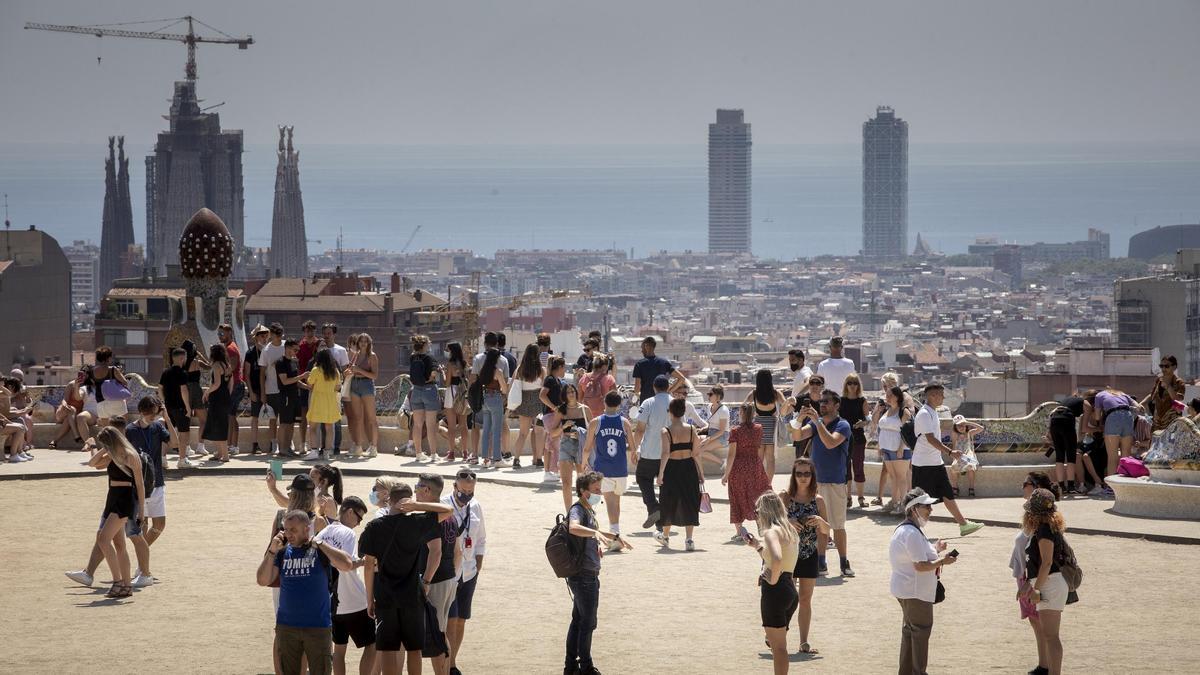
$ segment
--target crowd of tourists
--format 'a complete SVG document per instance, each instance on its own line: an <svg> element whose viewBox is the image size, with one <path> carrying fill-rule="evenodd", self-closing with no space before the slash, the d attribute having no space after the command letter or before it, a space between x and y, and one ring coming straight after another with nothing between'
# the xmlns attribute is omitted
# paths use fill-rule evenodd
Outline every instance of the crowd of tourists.
<svg viewBox="0 0 1200 675"><path fill-rule="evenodd" d="M128 412L128 382L105 346L96 352L96 366L80 371L59 408L57 442L72 433L90 452L89 465L108 474L108 493L87 565L66 576L89 587L105 562L114 580L106 595L120 600L155 582L149 552L166 527L164 468L171 448L184 469L200 454L222 463L239 452L237 414L243 396L249 398L252 454L294 456L317 462L282 489L274 469L267 474L267 489L278 509L257 575L258 584L273 587L277 624L272 652L277 673L345 673L348 643L355 642L361 673L419 672L424 657L438 674L455 674L487 541L482 508L475 494L478 469L518 468L528 439L532 466L544 469L544 481L560 481L570 535L580 540L581 568L566 580L573 600L563 673L598 674L590 646L598 617L601 556L633 548L622 535L621 499L632 473L646 512L642 525L664 549L682 528L684 551L695 551L694 530L712 509L705 487L706 463L727 487L733 538L758 552L761 621L776 673L788 671L787 632L795 616L801 654L818 653L809 640L815 579L828 573L826 551L836 549L841 577L853 578L846 524L849 509L867 509L864 469L867 440L877 438L883 465L876 507L902 518L890 541L891 591L901 605L902 627L899 673L925 673L934 607L944 595L939 576L959 555L923 533L934 506L942 503L966 536L984 527L962 516L959 479L967 476L967 497L975 495L975 438L984 428L957 416L942 434L943 385L928 383L916 398L892 372L882 376L883 397L869 401L839 338L830 341L830 356L812 372L800 350L789 353L794 385L781 391L764 368L744 401L727 405L722 385L709 387L705 405L688 401L695 386L645 338L631 396L616 387L611 356L600 352L598 335L589 336L568 380L565 361L542 335L518 357L506 351L503 334L488 333L470 362L459 344L450 344L443 364L428 354L428 338L414 336L406 402L413 455L432 461L439 437L447 439L446 460L461 463L448 495L439 473L422 473L414 485L380 475L366 499L343 494L341 470L327 461L340 453L343 414L349 427L351 457L372 457L379 451L374 394L379 365L369 334L352 335L349 349L336 344L337 325L323 325L321 339L310 321L301 340L287 339L278 323L252 330L253 344L242 359L229 325L219 327L220 342L203 354L188 342L172 350L156 394L138 399L135 414ZM1138 454L1140 423L1161 429L1183 413L1173 357L1166 357L1153 392L1142 402L1112 388L1069 397L1051 414L1047 439L1055 456L1054 476L1032 472L1024 484L1026 513L1011 556L1020 614L1034 629L1039 663L1032 673L1061 673L1060 613L1074 597L1076 566L1055 501L1072 492L1102 491L1109 462ZM30 440L29 399L15 373L0 388L5 448L20 462ZM772 491L778 448L792 444L787 489ZM518 418L516 442L507 447L510 414ZM199 443L190 443L192 419L198 420ZM208 387L201 387L200 371L210 371ZM258 443L262 423L270 440Z"/></svg>

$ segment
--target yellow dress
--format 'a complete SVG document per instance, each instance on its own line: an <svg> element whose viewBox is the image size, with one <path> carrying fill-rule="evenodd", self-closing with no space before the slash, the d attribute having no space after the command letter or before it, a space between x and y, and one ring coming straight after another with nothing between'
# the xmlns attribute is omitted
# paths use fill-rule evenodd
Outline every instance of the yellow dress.
<svg viewBox="0 0 1200 675"><path fill-rule="evenodd" d="M319 368L314 368L309 374L306 381L312 388L310 395L308 415L308 422L318 424L332 424L338 422L341 416L338 400L340 381L340 375L328 379Z"/></svg>

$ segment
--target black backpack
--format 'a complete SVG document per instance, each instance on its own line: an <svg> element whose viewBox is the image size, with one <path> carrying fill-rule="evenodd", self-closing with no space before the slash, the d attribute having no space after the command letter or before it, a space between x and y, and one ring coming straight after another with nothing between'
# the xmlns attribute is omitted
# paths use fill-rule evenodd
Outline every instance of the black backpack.
<svg viewBox="0 0 1200 675"><path fill-rule="evenodd" d="M903 441L908 448L915 449L917 441L917 436L915 430L915 420L911 419L909 421L905 422L901 425L900 432Z"/></svg>
<svg viewBox="0 0 1200 675"><path fill-rule="evenodd" d="M560 513L556 518L556 522L547 539L545 547L547 557L551 567L558 578L566 578L576 575L583 569L584 551L582 546L574 540L580 539L570 534L569 529L569 519Z"/></svg>

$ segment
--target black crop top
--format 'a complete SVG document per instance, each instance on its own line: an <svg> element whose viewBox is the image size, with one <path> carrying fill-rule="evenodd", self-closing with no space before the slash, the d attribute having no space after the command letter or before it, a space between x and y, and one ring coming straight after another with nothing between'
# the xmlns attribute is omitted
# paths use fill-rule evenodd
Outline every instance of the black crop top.
<svg viewBox="0 0 1200 675"><path fill-rule="evenodd" d="M693 449L693 445L690 433L687 441L681 442L676 442L673 433L668 430L669 439L671 441L668 452L691 450Z"/></svg>
<svg viewBox="0 0 1200 675"><path fill-rule="evenodd" d="M134 481L132 475L127 473L114 461L110 461L106 468L107 475L110 481L130 482Z"/></svg>

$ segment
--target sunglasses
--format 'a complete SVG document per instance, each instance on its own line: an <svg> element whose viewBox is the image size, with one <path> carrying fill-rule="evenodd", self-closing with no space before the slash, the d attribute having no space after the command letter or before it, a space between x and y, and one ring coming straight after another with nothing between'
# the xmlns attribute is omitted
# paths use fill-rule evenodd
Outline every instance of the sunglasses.
<svg viewBox="0 0 1200 675"><path fill-rule="evenodd" d="M803 477L809 477L813 475L814 474L810 471L801 472L797 471L792 475Z"/></svg>
<svg viewBox="0 0 1200 675"><path fill-rule="evenodd" d="M1172 364L1166 363L1162 363L1158 366L1161 368L1168 368L1173 367Z"/></svg>
<svg viewBox="0 0 1200 675"><path fill-rule="evenodd" d="M473 480L476 479L476 473L471 471L466 470L462 470L457 473L456 477L460 479L469 479Z"/></svg>
<svg viewBox="0 0 1200 675"><path fill-rule="evenodd" d="M1032 482L1030 481L1026 481L1022 483L1022 487L1033 487L1036 485Z"/></svg>

